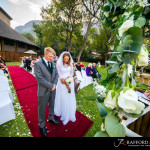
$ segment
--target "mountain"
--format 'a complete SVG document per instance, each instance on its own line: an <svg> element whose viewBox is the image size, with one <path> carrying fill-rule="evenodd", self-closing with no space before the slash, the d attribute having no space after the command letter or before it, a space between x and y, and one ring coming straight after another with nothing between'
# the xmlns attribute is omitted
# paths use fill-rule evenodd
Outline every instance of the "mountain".
<svg viewBox="0 0 150 150"><path fill-rule="evenodd" d="M29 33L34 34L33 27L33 23L38 24L40 24L40 20L35 20L27 22L24 26L18 26L14 29L18 32L21 33Z"/></svg>
<svg viewBox="0 0 150 150"><path fill-rule="evenodd" d="M40 24L40 20L35 20L27 22L24 26L19 26L15 28L16 31L20 33L30 33L34 35L35 33L33 31L33 23L38 24ZM81 34L85 35L87 26L87 23L84 22L83 24L83 28L82 29L83 33ZM99 24L98 23L93 26L93 27L97 29L98 31L99 29Z"/></svg>

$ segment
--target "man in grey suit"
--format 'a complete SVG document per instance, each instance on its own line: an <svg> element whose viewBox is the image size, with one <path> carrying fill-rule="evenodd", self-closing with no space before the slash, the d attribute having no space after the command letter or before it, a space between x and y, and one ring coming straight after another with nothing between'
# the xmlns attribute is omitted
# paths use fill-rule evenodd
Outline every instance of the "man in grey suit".
<svg viewBox="0 0 150 150"><path fill-rule="evenodd" d="M38 116L40 131L43 136L47 136L47 131L45 127L45 112L47 104L48 102L49 109L49 113L48 120L55 123L55 124L59 124L61 122L57 120L56 120L54 116L54 105L56 89L56 85L58 80L58 74L56 66L54 62L53 63L53 58L55 54L55 52L52 48L48 47L47 46L44 50L44 57L39 61L35 62L34 67L35 75L36 79L38 82Z"/></svg>

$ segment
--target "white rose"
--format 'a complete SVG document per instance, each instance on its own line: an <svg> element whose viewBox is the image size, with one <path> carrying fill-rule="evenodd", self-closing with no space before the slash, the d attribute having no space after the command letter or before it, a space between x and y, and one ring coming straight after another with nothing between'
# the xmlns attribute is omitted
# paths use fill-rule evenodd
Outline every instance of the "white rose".
<svg viewBox="0 0 150 150"><path fill-rule="evenodd" d="M126 91L125 92L121 91L119 96L118 99L118 103L119 107L121 107L125 112L129 113L140 114L143 109L144 109L145 105L141 102L138 101L138 97L136 92L132 89L130 89Z"/></svg>
<svg viewBox="0 0 150 150"><path fill-rule="evenodd" d="M148 55L148 51L146 47L142 46L140 52L137 57L137 62L138 66L147 66L148 64L149 56Z"/></svg>
<svg viewBox="0 0 150 150"><path fill-rule="evenodd" d="M133 20L128 20L126 21L125 21L119 29L119 36L122 37L123 33L129 29L129 28L133 27L134 23Z"/></svg>
<svg viewBox="0 0 150 150"><path fill-rule="evenodd" d="M68 78L67 77L66 82L69 83L73 82L73 78Z"/></svg>
<svg viewBox="0 0 150 150"><path fill-rule="evenodd" d="M111 90L110 90L107 95L104 101L104 105L109 108L111 109L115 109L113 108L117 107L116 102L116 95L112 98L111 92L113 91Z"/></svg>

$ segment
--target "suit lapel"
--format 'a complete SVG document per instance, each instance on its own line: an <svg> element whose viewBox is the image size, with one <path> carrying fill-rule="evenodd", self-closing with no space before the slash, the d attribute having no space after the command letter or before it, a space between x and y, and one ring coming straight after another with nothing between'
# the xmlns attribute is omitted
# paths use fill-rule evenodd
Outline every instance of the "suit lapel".
<svg viewBox="0 0 150 150"><path fill-rule="evenodd" d="M51 75L50 71L48 67L43 59L44 58L41 59L43 64L46 68L50 74Z"/></svg>

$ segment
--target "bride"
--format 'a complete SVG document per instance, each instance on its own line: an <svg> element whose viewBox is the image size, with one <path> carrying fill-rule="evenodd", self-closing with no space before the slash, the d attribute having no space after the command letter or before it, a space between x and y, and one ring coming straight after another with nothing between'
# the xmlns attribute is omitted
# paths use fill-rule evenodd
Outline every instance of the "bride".
<svg viewBox="0 0 150 150"><path fill-rule="evenodd" d="M61 116L61 121L63 121L63 125L65 125L70 121L75 122L76 120L75 114L76 112L76 101L74 89L74 82L72 79L72 82L70 84L66 82L66 79L71 78L73 79L73 75L74 74L73 69L73 60L70 54L70 53L65 51L65 52L62 53L57 61L57 68L59 76L59 77L56 89L56 95L55 99L54 112L56 116Z"/></svg>

